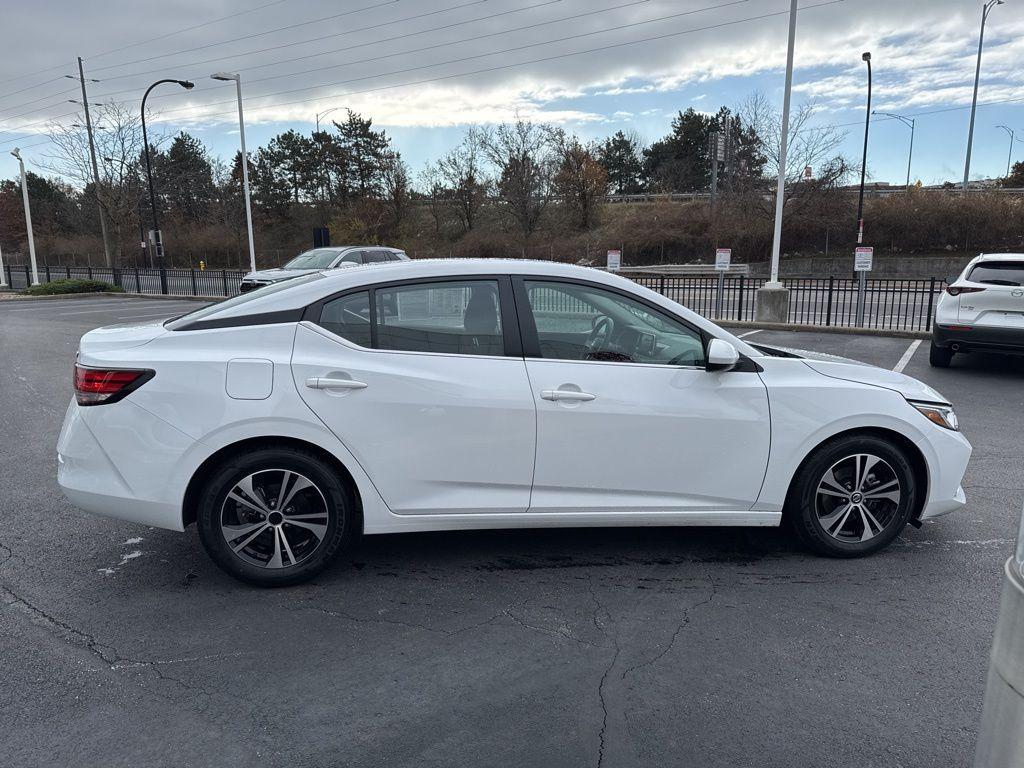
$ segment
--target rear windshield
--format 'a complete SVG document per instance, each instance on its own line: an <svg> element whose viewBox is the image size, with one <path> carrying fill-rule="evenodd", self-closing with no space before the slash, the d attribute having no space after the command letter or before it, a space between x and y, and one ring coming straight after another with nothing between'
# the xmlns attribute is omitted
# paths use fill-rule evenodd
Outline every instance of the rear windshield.
<svg viewBox="0 0 1024 768"><path fill-rule="evenodd" d="M303 284L324 278L324 276L320 271L276 282L265 286L207 306L193 312L173 318L163 325L169 330L176 330L183 326L202 319L226 309L238 306L258 298L289 289L297 285Z"/></svg>
<svg viewBox="0 0 1024 768"><path fill-rule="evenodd" d="M337 256L339 255L340 251L331 249L314 249L301 254L285 264L283 269L323 269L329 267Z"/></svg>
<svg viewBox="0 0 1024 768"><path fill-rule="evenodd" d="M995 285L1016 286L1024 286L1024 261L995 261L980 263L974 266L968 276L969 281Z"/></svg>

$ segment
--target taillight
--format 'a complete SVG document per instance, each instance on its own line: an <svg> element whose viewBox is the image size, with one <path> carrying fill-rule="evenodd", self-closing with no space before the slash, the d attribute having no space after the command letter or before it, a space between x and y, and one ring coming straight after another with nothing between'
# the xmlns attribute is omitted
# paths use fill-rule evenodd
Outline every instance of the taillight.
<svg viewBox="0 0 1024 768"><path fill-rule="evenodd" d="M155 371L143 369L105 369L85 367L76 363L74 369L74 387L77 404L85 406L116 402L139 387L155 375Z"/></svg>
<svg viewBox="0 0 1024 768"><path fill-rule="evenodd" d="M982 292L986 289L982 287L969 287L947 286L945 290L950 296L957 296L961 294Z"/></svg>

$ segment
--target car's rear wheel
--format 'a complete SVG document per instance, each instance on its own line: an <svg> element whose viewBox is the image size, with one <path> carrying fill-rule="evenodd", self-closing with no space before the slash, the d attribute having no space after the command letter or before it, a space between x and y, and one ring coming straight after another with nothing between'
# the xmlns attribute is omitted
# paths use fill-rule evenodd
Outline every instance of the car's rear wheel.
<svg viewBox="0 0 1024 768"><path fill-rule="evenodd" d="M850 435L828 442L818 448L805 462L794 480L787 503L786 515L799 540L812 551L832 557L860 557L879 551L899 535L915 509L918 491L913 468L903 448L878 437Z"/></svg>
<svg viewBox="0 0 1024 768"><path fill-rule="evenodd" d="M291 448L274 449L268 448L233 457L212 474L203 491L197 515L198 528L203 546L214 561L225 571L239 579L260 586L285 586L302 582L319 573L342 547L355 538L357 521L349 491L335 469L313 453Z"/></svg>
<svg viewBox="0 0 1024 768"><path fill-rule="evenodd" d="M933 340L930 345L929 360L930 364L935 367L947 368L950 366L954 353L951 349L937 346Z"/></svg>

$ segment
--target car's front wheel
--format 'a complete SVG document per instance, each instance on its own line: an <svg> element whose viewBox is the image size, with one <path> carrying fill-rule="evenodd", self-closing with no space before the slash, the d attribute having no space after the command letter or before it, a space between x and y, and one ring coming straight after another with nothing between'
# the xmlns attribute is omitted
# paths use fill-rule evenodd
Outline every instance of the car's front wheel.
<svg viewBox="0 0 1024 768"><path fill-rule="evenodd" d="M802 466L793 482L787 503L786 514L791 526L802 543L814 552L832 557L858 557L872 554L887 546L903 529L915 509L918 491L913 468L903 448L878 437L851 435L830 441L819 447Z"/></svg>
<svg viewBox="0 0 1024 768"><path fill-rule="evenodd" d="M203 546L214 561L225 571L239 579L260 586L287 586L305 581L321 571L344 545L355 538L357 520L349 492L335 469L313 453L291 448L264 448L233 457L216 470L206 483L197 512L198 529Z"/></svg>

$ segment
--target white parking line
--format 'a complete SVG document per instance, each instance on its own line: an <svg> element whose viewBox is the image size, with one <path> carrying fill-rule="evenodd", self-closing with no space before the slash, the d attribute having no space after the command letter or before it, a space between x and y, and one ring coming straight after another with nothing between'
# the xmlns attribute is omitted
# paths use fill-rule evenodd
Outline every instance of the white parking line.
<svg viewBox="0 0 1024 768"><path fill-rule="evenodd" d="M902 372L909 363L915 353L923 341L919 339L912 342L892 370L898 372Z"/></svg>
<svg viewBox="0 0 1024 768"><path fill-rule="evenodd" d="M742 339L751 335L762 332L763 329L757 329L738 335L738 338Z"/></svg>

